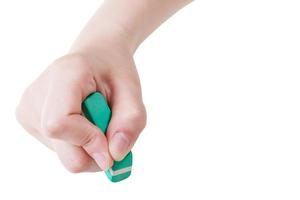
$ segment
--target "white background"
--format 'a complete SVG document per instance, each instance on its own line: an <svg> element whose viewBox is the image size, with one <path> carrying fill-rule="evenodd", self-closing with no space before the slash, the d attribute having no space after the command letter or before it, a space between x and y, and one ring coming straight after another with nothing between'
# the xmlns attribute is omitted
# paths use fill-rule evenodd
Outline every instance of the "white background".
<svg viewBox="0 0 300 200"><path fill-rule="evenodd" d="M97 0L84 1L60 0L43 1L37 0L16 1L12 0L0 0L0 104L1 108L0 141L0 199L46 199L169 199L289 199L300 199L300 23L300 4L298 0L254 0L250 1L230 0L226 1L218 0L196 1L179 12L149 37L139 49L135 56L142 82L145 103L148 111L148 125L134 148L134 167L132 176L126 181L115 184L110 183L102 173L90 174L71 174L64 169L54 154L26 133L16 122L14 116L14 109L24 88L54 59L65 54L83 26L101 2Z"/></svg>

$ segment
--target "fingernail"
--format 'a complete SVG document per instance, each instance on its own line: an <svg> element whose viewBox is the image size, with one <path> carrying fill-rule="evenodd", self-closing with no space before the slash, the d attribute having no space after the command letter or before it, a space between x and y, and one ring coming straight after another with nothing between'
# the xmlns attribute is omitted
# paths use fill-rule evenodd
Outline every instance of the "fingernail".
<svg viewBox="0 0 300 200"><path fill-rule="evenodd" d="M93 153L92 156L93 158L96 162L99 167L104 171L109 169L109 156L107 154L103 153Z"/></svg>
<svg viewBox="0 0 300 200"><path fill-rule="evenodd" d="M123 132L118 132L114 134L112 140L112 146L114 150L114 151L118 151L114 153L118 154L120 157L122 156L127 152L130 144L128 139Z"/></svg>

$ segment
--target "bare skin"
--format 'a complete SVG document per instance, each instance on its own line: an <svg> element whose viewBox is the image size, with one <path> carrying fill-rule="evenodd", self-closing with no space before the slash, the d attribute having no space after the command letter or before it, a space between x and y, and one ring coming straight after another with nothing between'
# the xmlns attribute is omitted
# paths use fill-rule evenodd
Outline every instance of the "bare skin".
<svg viewBox="0 0 300 200"><path fill-rule="evenodd" d="M168 18L178 10L192 1L190 0L106 0L88 23L70 49L69 53L59 58L49 65L41 75L26 89L16 110L17 119L25 129L40 141L56 152L65 167L72 172L94 172L108 169L113 164L113 160L121 160L130 151L146 123L146 111L143 103L140 83L133 57L134 53L143 40ZM99 129L85 119L81 114L81 103L89 94L99 90L106 98L112 110L112 118L107 131L107 138L103 135Z"/></svg>

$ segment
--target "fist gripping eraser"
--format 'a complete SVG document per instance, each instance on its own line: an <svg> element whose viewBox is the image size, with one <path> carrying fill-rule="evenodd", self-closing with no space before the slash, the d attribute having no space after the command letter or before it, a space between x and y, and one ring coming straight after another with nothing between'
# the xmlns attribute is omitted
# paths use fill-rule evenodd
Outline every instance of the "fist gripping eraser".
<svg viewBox="0 0 300 200"><path fill-rule="evenodd" d="M82 111L85 117L91 122L99 128L101 129L104 134L106 134L107 128L111 118L111 111L104 97L101 93L97 92L95 92L91 94L83 101L82 106ZM131 173L132 161L132 157L133 157L131 152L129 152L122 161L114 161L113 165L110 169L105 172L107 177L113 182L118 182L123 180L129 177Z"/></svg>

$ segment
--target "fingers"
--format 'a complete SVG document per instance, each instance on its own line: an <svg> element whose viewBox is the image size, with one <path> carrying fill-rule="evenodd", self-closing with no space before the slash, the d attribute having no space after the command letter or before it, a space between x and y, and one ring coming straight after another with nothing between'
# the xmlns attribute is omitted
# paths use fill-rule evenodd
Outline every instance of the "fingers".
<svg viewBox="0 0 300 200"><path fill-rule="evenodd" d="M101 171L99 167L96 163L85 151L82 147L76 146L60 140L57 140L53 139L52 141L52 145L54 149L62 163L66 168L68 170L73 173L86 172L94 172Z"/></svg>
<svg viewBox="0 0 300 200"><path fill-rule="evenodd" d="M71 144L82 147L97 163L102 170L107 170L112 164L112 160L109 154L108 150L108 146L106 138L100 129L91 124L87 119L82 116L78 114L73 114L68 116L62 117L57 117L49 118L50 116L45 120L44 125L44 134L48 137L62 140Z"/></svg>
<svg viewBox="0 0 300 200"><path fill-rule="evenodd" d="M20 114L25 113L32 113L30 122L36 126L29 126L32 130L37 132L41 135L35 137L41 138L50 143L52 148L56 151L60 159L69 171L74 172L90 171L107 170L113 163L113 159L120 160L129 152L145 125L146 119L146 114L141 95L140 84L138 80L138 76L134 67L108 68L102 67L97 68L91 67L90 62L78 55L69 55L58 60L44 72L44 76L35 84L37 88L33 88L33 93L39 93L35 96L30 96L27 103L22 110L18 109L18 118L21 118L24 123L30 123L25 119L29 117ZM90 94L96 91L106 91L102 94L107 97L112 110L112 117L106 137L100 130L81 115L81 105L83 100ZM117 74L119 77L118 81L116 78ZM25 107L29 109L24 111Z"/></svg>
<svg viewBox="0 0 300 200"><path fill-rule="evenodd" d="M78 69L73 66L71 71L66 72L64 71L56 72L54 77L52 77L52 82L49 86L42 112L41 123L42 132L47 138L58 139L73 145L81 147L85 150L87 154L93 158L102 170L107 170L112 165L113 161L109 153L107 139L101 131L84 117L81 114L81 103L89 94L95 91L94 84L90 81L94 79L90 74L85 71L81 72L81 68ZM68 77L64 77L63 74L68 74ZM64 70L68 70L66 65ZM72 152L74 152L74 147Z"/></svg>
<svg viewBox="0 0 300 200"><path fill-rule="evenodd" d="M118 161L123 159L132 148L139 135L145 126L146 122L146 113L145 108L142 101L141 92L138 84L125 83L120 81L114 87L111 99L112 117L108 128L107 135L109 143L109 149L111 154L114 159Z"/></svg>

